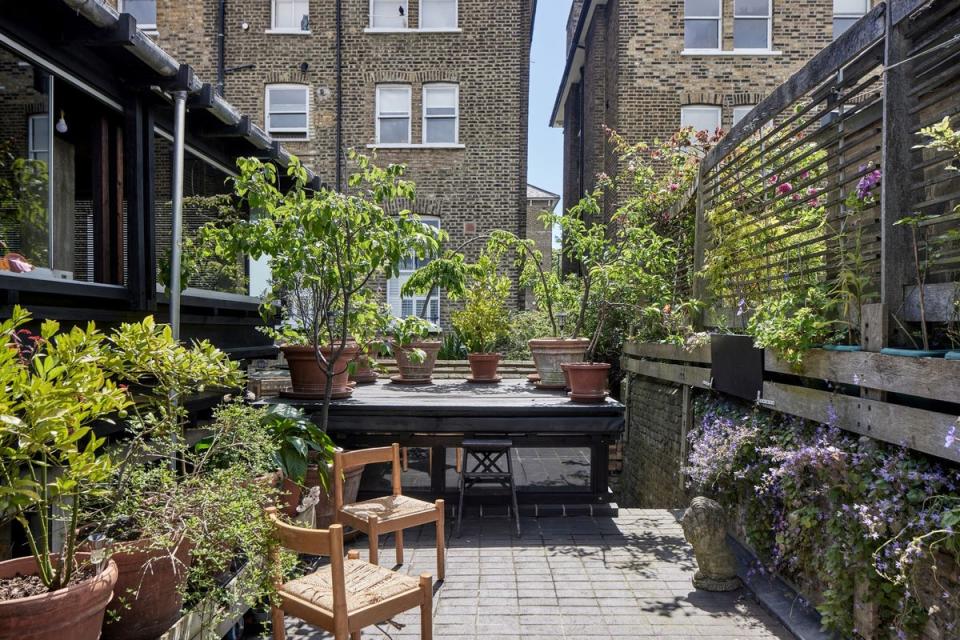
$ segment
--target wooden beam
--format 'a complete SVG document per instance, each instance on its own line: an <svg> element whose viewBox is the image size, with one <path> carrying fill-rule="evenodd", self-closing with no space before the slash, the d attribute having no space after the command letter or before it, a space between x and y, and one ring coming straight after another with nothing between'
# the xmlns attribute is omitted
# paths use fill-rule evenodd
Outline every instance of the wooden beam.
<svg viewBox="0 0 960 640"><path fill-rule="evenodd" d="M686 362L711 363L711 352L709 344L697 347L689 350L673 344L628 342L624 346L623 352L628 355L637 357Z"/></svg>
<svg viewBox="0 0 960 640"><path fill-rule="evenodd" d="M624 370L637 374L703 389L710 389L711 369L706 367L672 364L646 360L640 360L629 358L622 358L621 363Z"/></svg>
<svg viewBox="0 0 960 640"><path fill-rule="evenodd" d="M824 424L835 423L839 428L956 462L960 462L960 449L945 447L946 433L957 424L958 416L882 402L863 398L834 394L824 391L772 382L764 382L764 400L773 401L773 410L798 416Z"/></svg>

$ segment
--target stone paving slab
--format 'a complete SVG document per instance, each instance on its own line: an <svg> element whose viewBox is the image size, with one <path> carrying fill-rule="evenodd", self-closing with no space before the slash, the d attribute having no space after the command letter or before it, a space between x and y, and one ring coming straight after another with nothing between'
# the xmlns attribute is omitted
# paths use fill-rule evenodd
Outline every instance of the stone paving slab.
<svg viewBox="0 0 960 640"><path fill-rule="evenodd" d="M454 539L448 526L447 581L434 587L434 637L440 640L479 640L615 638L711 639L722 640L794 637L745 592L709 593L694 590L690 582L696 567L674 512L663 510L621 510L619 518L543 518L522 520L523 538L511 535L512 520L502 519L465 519L461 537ZM397 569L413 575L435 572L434 528L429 526L405 532L405 565ZM414 611L396 618L405 628L365 628L363 638L371 640L402 640L419 638L419 611ZM288 639L321 640L332 636L288 617ZM380 562L387 565L394 560L393 537L381 537ZM366 538L354 544L366 559Z"/></svg>

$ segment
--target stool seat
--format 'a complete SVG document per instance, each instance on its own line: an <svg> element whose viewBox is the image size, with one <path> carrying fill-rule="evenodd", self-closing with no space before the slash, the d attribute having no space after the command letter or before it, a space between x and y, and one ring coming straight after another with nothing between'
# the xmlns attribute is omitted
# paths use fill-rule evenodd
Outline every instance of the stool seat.
<svg viewBox="0 0 960 640"><path fill-rule="evenodd" d="M477 485L490 484L509 489L517 534L521 536L517 498L512 459L512 440L499 438L489 439L466 439L462 441L463 458L459 481L460 492L457 519L456 535L460 536L464 499L466 492ZM505 460L505 468L501 463Z"/></svg>

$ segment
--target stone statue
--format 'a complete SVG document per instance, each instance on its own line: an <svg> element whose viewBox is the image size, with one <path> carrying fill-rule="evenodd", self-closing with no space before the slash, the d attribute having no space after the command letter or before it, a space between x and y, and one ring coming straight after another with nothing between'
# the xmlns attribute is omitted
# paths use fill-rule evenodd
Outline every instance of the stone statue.
<svg viewBox="0 0 960 640"><path fill-rule="evenodd" d="M686 540L692 545L698 567L693 579L693 585L698 589L709 591L731 591L740 587L741 583L736 574L736 562L733 554L726 541L726 529L725 516L722 506L716 501L701 496L693 499L690 506L683 515L681 522Z"/></svg>

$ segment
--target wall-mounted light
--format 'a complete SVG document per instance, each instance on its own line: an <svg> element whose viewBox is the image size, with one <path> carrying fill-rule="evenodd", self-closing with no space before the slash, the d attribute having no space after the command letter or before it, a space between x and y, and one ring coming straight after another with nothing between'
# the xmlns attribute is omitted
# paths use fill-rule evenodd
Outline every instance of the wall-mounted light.
<svg viewBox="0 0 960 640"><path fill-rule="evenodd" d="M241 25L241 29L245 31L247 31L249 28L249 23L247 22L242 22Z"/></svg>
<svg viewBox="0 0 960 640"><path fill-rule="evenodd" d="M56 131L62 134L66 134L68 130L68 126L65 120L65 114L62 109L60 112L60 117L55 126Z"/></svg>

